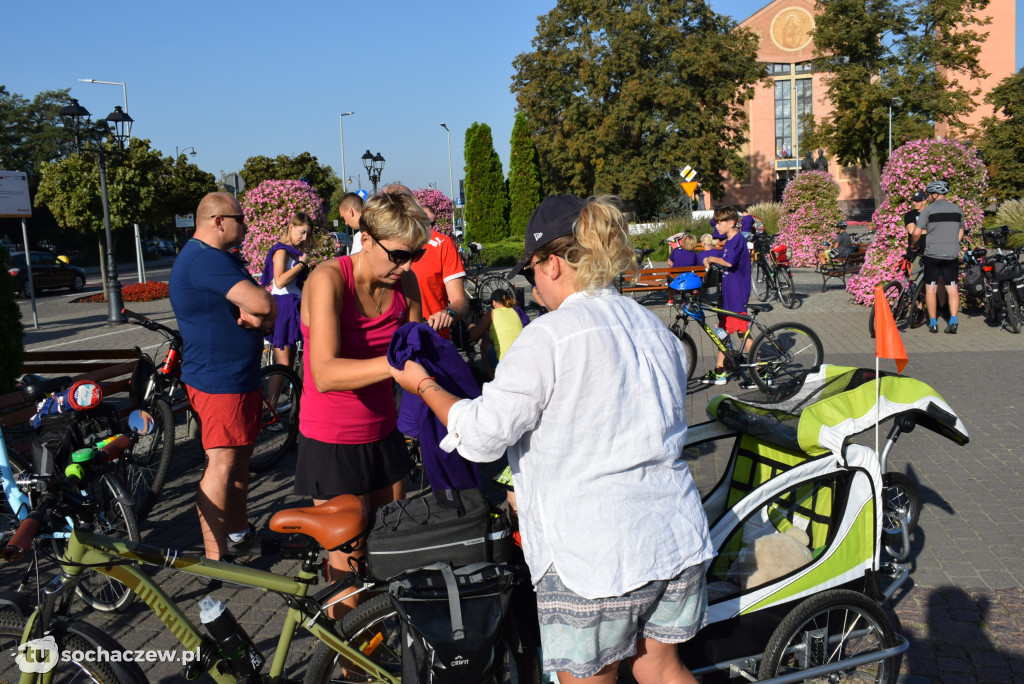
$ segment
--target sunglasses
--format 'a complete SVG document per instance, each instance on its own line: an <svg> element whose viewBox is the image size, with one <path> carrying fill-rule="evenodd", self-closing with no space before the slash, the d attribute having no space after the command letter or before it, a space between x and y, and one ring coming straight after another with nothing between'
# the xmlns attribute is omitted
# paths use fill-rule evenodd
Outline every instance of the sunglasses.
<svg viewBox="0 0 1024 684"><path fill-rule="evenodd" d="M228 218L233 219L240 223L245 223L244 215L238 214L240 215L213 215L212 218Z"/></svg>
<svg viewBox="0 0 1024 684"><path fill-rule="evenodd" d="M378 246L385 251L390 261L396 265L402 265L408 262L418 262L424 255L426 251L424 247L414 251L403 250L399 249L391 250L385 247L371 233L371 237Z"/></svg>
<svg viewBox="0 0 1024 684"><path fill-rule="evenodd" d="M548 260L546 258L535 261L531 261L528 265L523 267L521 273L527 281L530 286L532 287L536 285L535 278L535 274L534 270L535 266ZM564 259L565 257L559 254L548 255Z"/></svg>

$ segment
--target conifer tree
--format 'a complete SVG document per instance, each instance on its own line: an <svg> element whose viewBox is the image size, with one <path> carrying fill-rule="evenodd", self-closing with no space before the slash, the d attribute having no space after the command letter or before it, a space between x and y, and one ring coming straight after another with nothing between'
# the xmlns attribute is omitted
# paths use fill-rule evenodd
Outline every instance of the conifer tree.
<svg viewBox="0 0 1024 684"><path fill-rule="evenodd" d="M542 199L540 173L537 151L530 134L525 114L521 112L516 114L515 121L511 136L510 166L508 183L509 187L509 231L512 236L523 237L530 216Z"/></svg>
<svg viewBox="0 0 1024 684"><path fill-rule="evenodd" d="M494 149L491 130L488 125L475 122L467 129L465 146L466 232L467 238L481 242L497 242L508 235L508 226L505 216L507 201L504 179L500 159Z"/></svg>

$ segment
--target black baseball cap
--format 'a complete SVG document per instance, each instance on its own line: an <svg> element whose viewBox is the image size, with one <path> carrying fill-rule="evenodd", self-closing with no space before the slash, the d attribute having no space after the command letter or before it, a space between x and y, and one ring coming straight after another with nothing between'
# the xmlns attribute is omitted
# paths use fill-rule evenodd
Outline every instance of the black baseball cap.
<svg viewBox="0 0 1024 684"><path fill-rule="evenodd" d="M924 191L919 190L914 193L910 199L914 202L918 202L927 200L928 194Z"/></svg>
<svg viewBox="0 0 1024 684"><path fill-rule="evenodd" d="M508 274L508 278L514 277L526 266L534 253L540 248L558 238L572 234L575 223L586 204L586 200L570 195L553 195L544 199L530 217L526 230L524 256Z"/></svg>

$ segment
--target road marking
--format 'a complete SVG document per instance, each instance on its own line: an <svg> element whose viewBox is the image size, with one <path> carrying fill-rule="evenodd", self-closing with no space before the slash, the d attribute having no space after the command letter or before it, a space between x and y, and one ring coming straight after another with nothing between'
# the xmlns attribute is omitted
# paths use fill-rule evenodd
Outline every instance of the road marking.
<svg viewBox="0 0 1024 684"><path fill-rule="evenodd" d="M123 334L122 329L85 338L77 338L45 346L31 346L25 351L40 351L70 344L78 344L87 341L101 338L112 335ZM163 342L154 344L141 349L148 349L160 346L167 343ZM168 319L152 319L162 323L164 320L175 320L173 317Z"/></svg>

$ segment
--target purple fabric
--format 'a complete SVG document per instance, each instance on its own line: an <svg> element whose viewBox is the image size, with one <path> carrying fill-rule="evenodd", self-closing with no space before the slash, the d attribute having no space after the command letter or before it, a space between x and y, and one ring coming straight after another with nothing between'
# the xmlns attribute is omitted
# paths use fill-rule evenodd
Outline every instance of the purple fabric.
<svg viewBox="0 0 1024 684"><path fill-rule="evenodd" d="M669 262L671 267L690 267L698 265L698 256L695 252L681 248L678 248L671 251Z"/></svg>
<svg viewBox="0 0 1024 684"><path fill-rule="evenodd" d="M462 458L457 451L445 452L438 446L447 434L447 429L416 394L406 391L403 395L399 411L397 428L406 435L419 438L425 471L433 490L437 492L447 489L482 489L482 483L477 465ZM407 360L415 361L424 367L428 374L434 377L442 388L458 397L474 399L482 393L468 365L451 342L442 338L427 324L410 322L401 326L394 335L388 349L387 360L392 367L401 368Z"/></svg>
<svg viewBox="0 0 1024 684"><path fill-rule="evenodd" d="M277 348L294 347L302 337L302 333L300 325L300 313L299 309L301 298L293 293L283 295L274 295L278 313L273 329L265 339L270 342L272 346Z"/></svg>
<svg viewBox="0 0 1024 684"><path fill-rule="evenodd" d="M746 239L741 233L737 232L732 238L728 239L722 251L721 258L731 264L731 268L722 267L722 308L726 310L741 313L746 312L746 305L749 298L751 286L750 269L750 257Z"/></svg>
<svg viewBox="0 0 1024 684"><path fill-rule="evenodd" d="M739 231L744 232L753 233L754 226L755 220L753 216L749 214L741 216L739 223Z"/></svg>
<svg viewBox="0 0 1024 684"><path fill-rule="evenodd" d="M530 319L523 309L515 305L514 309L518 315L522 324L524 327L530 323Z"/></svg>
<svg viewBox="0 0 1024 684"><path fill-rule="evenodd" d="M293 259L297 260L302 256L303 252L294 246L283 243L276 243L269 251L265 260L264 268L261 277L260 284L264 287L268 287L272 284L274 275L273 268L273 254L280 249L284 249ZM307 272L303 271L296 279L297 286L301 289L307 276Z"/></svg>

